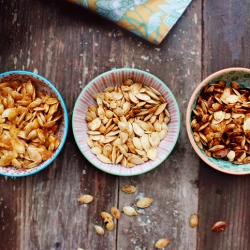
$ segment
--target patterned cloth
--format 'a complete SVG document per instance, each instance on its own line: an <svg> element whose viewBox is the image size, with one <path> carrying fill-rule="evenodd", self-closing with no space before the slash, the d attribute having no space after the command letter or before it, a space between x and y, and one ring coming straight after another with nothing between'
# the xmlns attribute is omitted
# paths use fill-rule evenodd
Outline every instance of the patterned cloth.
<svg viewBox="0 0 250 250"><path fill-rule="evenodd" d="M96 13L114 22L120 26L153 43L158 44L160 43L174 25L192 0L67 0L80 5L87 9Z"/></svg>

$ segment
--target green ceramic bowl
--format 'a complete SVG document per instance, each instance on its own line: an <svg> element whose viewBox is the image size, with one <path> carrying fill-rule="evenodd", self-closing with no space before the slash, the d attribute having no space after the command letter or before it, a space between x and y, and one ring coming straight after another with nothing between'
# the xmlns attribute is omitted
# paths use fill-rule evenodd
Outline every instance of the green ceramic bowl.
<svg viewBox="0 0 250 250"><path fill-rule="evenodd" d="M215 169L225 173L236 175L243 175L250 174L250 163L246 164L235 164L223 159L220 159L207 156L204 151L199 148L196 143L193 136L193 131L191 127L191 119L192 111L196 105L197 99L204 87L219 80L222 80L226 82L227 86L230 86L230 81L235 81L239 83L241 87L246 88L250 88L250 69L244 68L229 68L217 72L209 76L198 85L193 94L190 100L187 108L186 119L186 126L189 139L193 148L200 158L207 164Z"/></svg>

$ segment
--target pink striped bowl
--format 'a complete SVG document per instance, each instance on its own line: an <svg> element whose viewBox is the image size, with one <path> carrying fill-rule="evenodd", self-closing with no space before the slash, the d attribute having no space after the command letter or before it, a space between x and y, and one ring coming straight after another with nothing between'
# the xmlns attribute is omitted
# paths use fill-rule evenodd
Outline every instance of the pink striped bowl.
<svg viewBox="0 0 250 250"><path fill-rule="evenodd" d="M138 175L149 171L155 168L167 158L173 149L178 139L180 128L180 115L178 105L173 94L167 86L162 81L151 74L140 70L126 68L128 69L116 69L102 74L91 81L81 92L76 102L73 113L72 126L75 140L81 152L91 164L103 171L112 174L122 176L129 176ZM161 141L160 146L157 148L158 154L156 161L149 161L141 165L138 165L132 168L127 168L114 164L106 164L102 162L91 152L87 142L88 135L86 132L88 129L85 117L89 105L97 105L93 97L96 93L101 92L106 88L110 86L120 85L123 82L129 78L136 82L142 82L144 85L153 87L160 91L168 103L168 109L172 118L168 125L169 131L165 139Z"/></svg>

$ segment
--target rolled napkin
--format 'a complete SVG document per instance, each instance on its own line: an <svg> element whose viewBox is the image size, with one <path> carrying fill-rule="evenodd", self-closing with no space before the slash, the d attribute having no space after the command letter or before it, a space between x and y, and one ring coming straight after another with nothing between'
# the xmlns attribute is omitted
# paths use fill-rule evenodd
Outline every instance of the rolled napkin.
<svg viewBox="0 0 250 250"><path fill-rule="evenodd" d="M156 44L160 43L174 25L192 0L66 0L79 5L101 16L114 22L120 26L149 41Z"/></svg>

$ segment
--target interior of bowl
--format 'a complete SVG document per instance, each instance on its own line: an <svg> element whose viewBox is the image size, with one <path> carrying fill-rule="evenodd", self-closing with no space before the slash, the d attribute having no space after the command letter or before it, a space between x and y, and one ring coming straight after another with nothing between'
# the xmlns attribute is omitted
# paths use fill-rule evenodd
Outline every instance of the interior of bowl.
<svg viewBox="0 0 250 250"><path fill-rule="evenodd" d="M73 131L76 142L81 152L87 159L91 163L98 168L108 173L116 175L125 176L137 175L148 171L156 167L166 159L174 147L178 138L180 127L180 115L178 105L170 89L160 80L154 76L144 71L132 69L115 69L117 70L110 71L99 76L90 82L83 90L79 96L74 107L72 123ZM172 118L168 126L169 130L166 138L162 140L158 148L158 155L155 161L149 161L141 165L138 165L132 168L126 168L116 164L106 164L102 162L91 152L87 142L88 135L87 132L88 128L85 118L88 106L93 105L97 105L93 97L96 93L101 92L106 88L111 86L119 85L129 78L136 82L140 82L145 85L154 87L161 93L168 103L168 109Z"/></svg>
<svg viewBox="0 0 250 250"><path fill-rule="evenodd" d="M36 90L42 91L46 93L52 97L55 97L59 99L62 108L63 114L59 127L59 131L57 133L58 137L60 138L61 142L59 146L53 154L48 160L43 162L37 166L33 168L27 169L20 169L13 167L0 167L0 174L13 177L20 177L30 175L36 173L41 170L48 166L57 156L61 150L65 142L68 130L68 120L67 109L63 99L61 95L52 83L47 80L41 76L38 75L31 72L21 71L13 71L0 74L0 84L5 82L12 81L18 81L22 83L28 82L26 81L30 79L33 85L38 89Z"/></svg>
<svg viewBox="0 0 250 250"><path fill-rule="evenodd" d="M239 83L241 87L246 88L250 88L250 70L246 69L242 69L232 68L234 69L223 70L214 74L202 82L199 91L195 92L191 99L188 107L187 120L187 126L189 138L191 143L193 147L197 153L207 164L220 171L231 174L237 174L241 175L250 173L250 163L246 164L234 164L228 161L207 156L204 151L199 148L195 142L193 136L193 131L190 125L191 121L192 110L195 108L198 97L205 86L218 81L218 80L222 80L226 82L226 85L230 87L230 82L235 81Z"/></svg>

